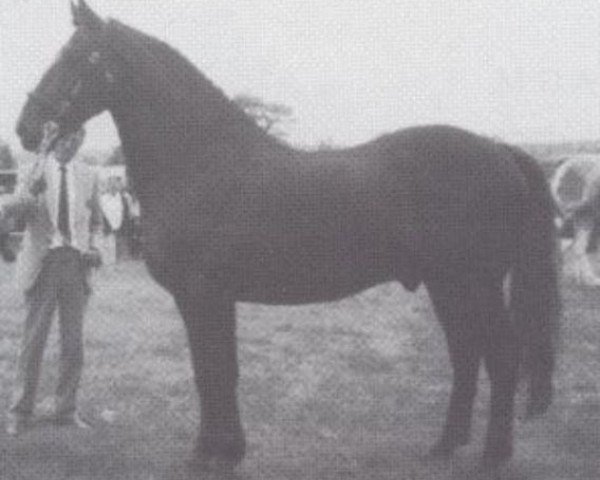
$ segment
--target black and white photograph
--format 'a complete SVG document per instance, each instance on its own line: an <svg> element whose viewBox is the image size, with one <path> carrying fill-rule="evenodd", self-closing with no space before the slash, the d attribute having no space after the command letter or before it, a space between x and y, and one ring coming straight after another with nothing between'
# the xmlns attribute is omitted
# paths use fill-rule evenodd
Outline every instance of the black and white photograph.
<svg viewBox="0 0 600 480"><path fill-rule="evenodd" d="M597 480L600 476L600 2L591 0L0 0L0 480Z"/></svg>

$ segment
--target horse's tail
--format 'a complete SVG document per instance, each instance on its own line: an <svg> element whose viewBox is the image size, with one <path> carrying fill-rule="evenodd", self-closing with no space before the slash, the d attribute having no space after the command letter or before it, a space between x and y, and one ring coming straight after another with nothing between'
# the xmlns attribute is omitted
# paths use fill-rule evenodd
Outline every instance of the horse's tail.
<svg viewBox="0 0 600 480"><path fill-rule="evenodd" d="M550 405L552 398L552 376L555 366L561 305L559 286L559 272L557 235L554 219L556 208L555 202L542 169L535 159L518 148L510 147L512 155L526 179L529 189L529 200L523 220L522 229L516 260L511 273L510 308L521 342L521 366L529 384L529 400L527 412L529 416L544 413Z"/></svg>

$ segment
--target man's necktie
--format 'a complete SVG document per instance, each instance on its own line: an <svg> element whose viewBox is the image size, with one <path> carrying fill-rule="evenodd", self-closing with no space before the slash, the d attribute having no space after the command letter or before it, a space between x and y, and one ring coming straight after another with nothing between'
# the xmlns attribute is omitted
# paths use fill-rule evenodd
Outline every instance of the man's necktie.
<svg viewBox="0 0 600 480"><path fill-rule="evenodd" d="M70 243L71 235L69 221L69 210L67 184L66 165L61 165L60 168L61 173L60 182L58 213L58 229L66 241Z"/></svg>

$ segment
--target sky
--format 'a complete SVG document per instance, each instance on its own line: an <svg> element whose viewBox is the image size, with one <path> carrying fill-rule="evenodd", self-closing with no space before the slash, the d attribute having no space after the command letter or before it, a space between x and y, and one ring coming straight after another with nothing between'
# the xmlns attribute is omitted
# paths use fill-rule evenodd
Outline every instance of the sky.
<svg viewBox="0 0 600 480"><path fill-rule="evenodd" d="M103 0L87 0L101 17L112 17L159 38L177 48L230 97L244 93L292 107L295 120L284 127L292 144L311 147L323 142L341 146L358 144L386 132L418 124L447 123L512 142L556 142L600 139L600 0ZM28 91L32 90L73 31L68 0L0 0L0 138L19 151L14 125ZM86 148L111 151L119 142L111 117L105 114L88 122Z"/></svg>

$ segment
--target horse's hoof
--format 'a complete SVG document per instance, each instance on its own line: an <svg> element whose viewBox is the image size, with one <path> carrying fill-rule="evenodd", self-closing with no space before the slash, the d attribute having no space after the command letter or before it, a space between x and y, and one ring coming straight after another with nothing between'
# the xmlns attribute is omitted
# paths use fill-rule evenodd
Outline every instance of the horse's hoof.
<svg viewBox="0 0 600 480"><path fill-rule="evenodd" d="M228 475L233 475L236 467L239 462L235 463L227 460L214 457L206 457L195 455L186 461L185 466L188 472L195 473L214 473L219 474L219 478L225 477Z"/></svg>
<svg viewBox="0 0 600 480"><path fill-rule="evenodd" d="M217 436L210 436L201 437L195 450L195 459L192 461L198 465L198 469L224 472L233 470L244 458L246 450L245 440L243 435L221 435Z"/></svg>
<svg viewBox="0 0 600 480"><path fill-rule="evenodd" d="M458 446L449 443L444 441L439 441L431 447L426 456L426 459L433 460L449 460L453 455Z"/></svg>
<svg viewBox="0 0 600 480"><path fill-rule="evenodd" d="M453 449L443 448L435 446L429 450L423 458L427 461L439 462L440 461L447 461L451 459L453 455L454 451Z"/></svg>
<svg viewBox="0 0 600 480"><path fill-rule="evenodd" d="M470 439L468 434L461 435L451 438L444 435L432 446L427 455L427 458L435 460L445 460L450 458L458 448L468 444Z"/></svg>
<svg viewBox="0 0 600 480"><path fill-rule="evenodd" d="M544 401L531 402L527 405L525 417L525 421L534 420L540 417L546 413L550 405L550 400Z"/></svg>
<svg viewBox="0 0 600 480"><path fill-rule="evenodd" d="M242 458L221 457L213 455L202 455L194 454L186 463L188 470L196 472L216 472L220 474L226 474L233 473L238 465L241 463Z"/></svg>
<svg viewBox="0 0 600 480"><path fill-rule="evenodd" d="M240 472L229 462L223 462L215 458L209 459L205 459L194 457L186 461L184 465L183 475L180 477L178 476L173 478L181 478L215 480L241 480Z"/></svg>
<svg viewBox="0 0 600 480"><path fill-rule="evenodd" d="M487 447L482 457L481 466L482 470L488 472L492 472L500 471L501 467L506 465L512 456L512 446L508 445L501 448L494 448L494 449Z"/></svg>
<svg viewBox="0 0 600 480"><path fill-rule="evenodd" d="M473 472L473 478L477 478L479 480L500 480L505 477L504 472L506 468L505 464L497 465L496 466L488 465L482 462Z"/></svg>
<svg viewBox="0 0 600 480"><path fill-rule="evenodd" d="M210 459L204 458L197 455L193 455L186 460L184 465L187 472L194 473L204 472L208 472L212 470L211 463Z"/></svg>
<svg viewBox="0 0 600 480"><path fill-rule="evenodd" d="M531 420L541 416L547 412L552 402L553 396L553 387L551 381L548 380L544 381L532 379L529 398L527 403L525 419L527 420Z"/></svg>

